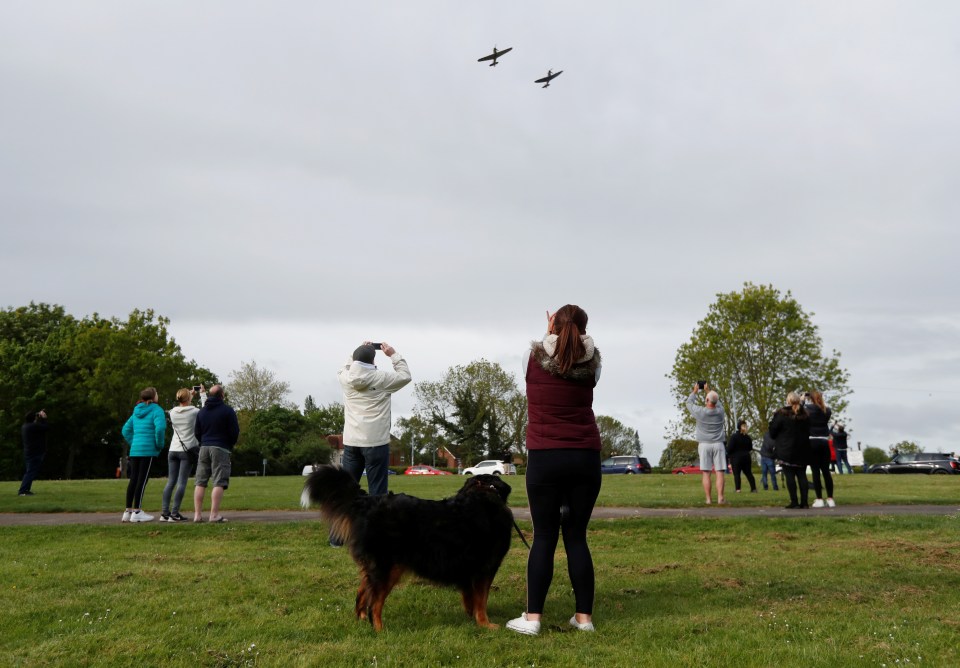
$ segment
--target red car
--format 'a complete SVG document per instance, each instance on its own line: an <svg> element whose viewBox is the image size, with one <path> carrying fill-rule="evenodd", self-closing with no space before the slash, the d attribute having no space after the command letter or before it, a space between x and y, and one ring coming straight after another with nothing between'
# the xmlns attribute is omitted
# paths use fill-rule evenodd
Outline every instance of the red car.
<svg viewBox="0 0 960 668"><path fill-rule="evenodd" d="M688 465L672 469L672 473L675 474L681 475L688 474L698 474L703 473L699 466L692 465ZM732 473L732 467L728 463L727 468L727 473Z"/></svg>
<svg viewBox="0 0 960 668"><path fill-rule="evenodd" d="M438 469L434 467L426 465L416 465L408 467L404 472L404 475L452 475L450 472Z"/></svg>

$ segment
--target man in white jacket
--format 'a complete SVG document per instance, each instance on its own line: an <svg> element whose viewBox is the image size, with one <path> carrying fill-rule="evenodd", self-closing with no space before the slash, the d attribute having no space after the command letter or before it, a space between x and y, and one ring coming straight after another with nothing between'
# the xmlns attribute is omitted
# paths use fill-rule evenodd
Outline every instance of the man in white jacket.
<svg viewBox="0 0 960 668"><path fill-rule="evenodd" d="M343 433L344 452L341 465L359 482L365 467L370 495L387 494L388 478L390 432L392 424L391 407L392 393L402 388L412 380L406 361L388 343L376 344L366 342L354 351L352 359L337 372L343 390L345 423ZM379 369L373 364L378 347L391 359L393 371Z"/></svg>

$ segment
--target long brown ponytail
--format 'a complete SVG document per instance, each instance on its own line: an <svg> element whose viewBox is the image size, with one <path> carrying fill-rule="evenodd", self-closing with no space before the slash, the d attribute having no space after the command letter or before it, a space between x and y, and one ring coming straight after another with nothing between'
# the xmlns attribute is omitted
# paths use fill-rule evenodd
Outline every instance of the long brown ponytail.
<svg viewBox="0 0 960 668"><path fill-rule="evenodd" d="M553 320L553 332L558 338L556 350L554 356L561 374L568 372L571 367L586 354L586 349L580 337L586 333L588 317L585 311L578 306L569 304L560 308L555 314Z"/></svg>

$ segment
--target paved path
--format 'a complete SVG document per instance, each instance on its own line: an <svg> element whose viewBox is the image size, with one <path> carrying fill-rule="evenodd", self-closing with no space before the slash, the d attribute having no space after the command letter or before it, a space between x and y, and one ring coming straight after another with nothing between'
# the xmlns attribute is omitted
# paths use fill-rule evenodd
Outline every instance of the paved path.
<svg viewBox="0 0 960 668"><path fill-rule="evenodd" d="M780 507L740 507L726 505L683 508L669 508L655 509L647 508L599 507L594 509L593 519L651 518L762 517L846 517L862 515L951 515L960 514L960 505L851 505L832 508L801 510L790 510ZM120 523L120 513L0 513L0 526L89 525L108 525ZM319 521L319 513L315 511L227 511L223 512L230 522L280 522ZM528 508L513 508L514 516L520 520L530 520Z"/></svg>

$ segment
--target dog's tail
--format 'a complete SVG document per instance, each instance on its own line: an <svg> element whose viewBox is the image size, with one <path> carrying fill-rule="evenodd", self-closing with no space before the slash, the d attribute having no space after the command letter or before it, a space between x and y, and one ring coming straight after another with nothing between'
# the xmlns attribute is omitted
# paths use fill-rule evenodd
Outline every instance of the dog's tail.
<svg viewBox="0 0 960 668"><path fill-rule="evenodd" d="M306 480L301 497L301 506L306 509L313 505L318 506L323 519L331 524L331 536L345 542L349 536L352 522L351 507L356 499L366 494L347 471L337 466L320 466Z"/></svg>

